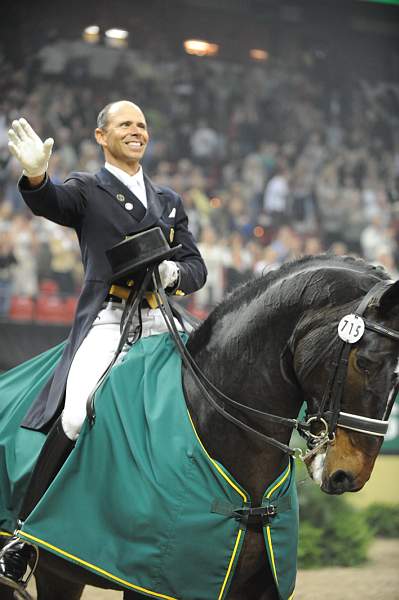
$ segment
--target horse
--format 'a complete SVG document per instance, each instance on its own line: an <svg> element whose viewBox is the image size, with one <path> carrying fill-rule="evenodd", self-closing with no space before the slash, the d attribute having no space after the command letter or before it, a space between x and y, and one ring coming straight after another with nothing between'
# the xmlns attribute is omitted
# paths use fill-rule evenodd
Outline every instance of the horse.
<svg viewBox="0 0 399 600"><path fill-rule="evenodd" d="M310 476L326 494L339 494L361 490L371 475L398 387L399 319L399 282L393 282L384 270L355 257L339 257L326 254L298 259L241 286L228 295L190 335L186 346L197 368L183 360L182 377L186 403L197 432L208 453L225 467L248 492L254 505L260 505L266 486L275 480L288 465L289 445L293 427L297 427L309 444L305 462ZM231 600L279 600L271 570L266 563L262 532L249 528L245 535L243 548L226 599ZM39 600L79 600L86 584L115 590L121 587L48 552L41 552L36 577ZM124 589L124 600L139 600L143 595ZM307 416L301 427L297 418L303 403L307 408ZM0 588L0 600L10 600L13 592ZM196 373L201 373L200 381L210 384L201 388Z"/></svg>

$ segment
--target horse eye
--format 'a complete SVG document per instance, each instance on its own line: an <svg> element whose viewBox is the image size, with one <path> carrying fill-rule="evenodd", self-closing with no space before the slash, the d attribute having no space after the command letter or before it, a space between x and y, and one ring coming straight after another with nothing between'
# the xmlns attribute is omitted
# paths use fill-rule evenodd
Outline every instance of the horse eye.
<svg viewBox="0 0 399 600"><path fill-rule="evenodd" d="M368 362L364 357L358 356L356 359L356 364L358 368L364 371L367 371L368 369Z"/></svg>

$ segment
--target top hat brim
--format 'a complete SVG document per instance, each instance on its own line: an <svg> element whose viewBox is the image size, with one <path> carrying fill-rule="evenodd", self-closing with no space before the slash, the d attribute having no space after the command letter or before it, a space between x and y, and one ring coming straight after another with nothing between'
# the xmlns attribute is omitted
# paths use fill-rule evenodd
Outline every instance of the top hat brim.
<svg viewBox="0 0 399 600"><path fill-rule="evenodd" d="M128 265L117 271L113 273L109 280L109 283L114 283L118 280L125 278L129 275L133 280L141 268L148 267L152 265L161 263L164 260L171 258L176 252L178 250L182 248L181 244L173 247L166 250L155 257L151 260L148 259L148 257L141 260L136 260L133 265Z"/></svg>

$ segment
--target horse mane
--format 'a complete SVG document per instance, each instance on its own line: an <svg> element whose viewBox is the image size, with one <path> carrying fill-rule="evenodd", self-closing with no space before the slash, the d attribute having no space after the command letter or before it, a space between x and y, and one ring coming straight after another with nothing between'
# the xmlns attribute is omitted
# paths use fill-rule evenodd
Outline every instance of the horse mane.
<svg viewBox="0 0 399 600"><path fill-rule="evenodd" d="M288 277L297 274L304 278L301 289L305 289L307 284L316 273L318 277L323 276L331 269L342 270L343 274L357 276L356 289L364 293L378 280L389 280L390 276L383 267L370 264L363 259L351 256L338 256L326 253L318 255L307 256L285 263L277 269L255 278L239 286L225 297L211 312L201 325L190 337L190 346L202 346L208 340L215 323L228 313L236 311L267 292L274 284L283 283ZM319 285L316 294L312 296L312 302L315 306L327 303L332 295L331 286ZM344 277L342 284L334 282L334 288L348 288L348 278ZM292 284L292 294L295 294L294 285ZM296 291L297 296L301 295Z"/></svg>

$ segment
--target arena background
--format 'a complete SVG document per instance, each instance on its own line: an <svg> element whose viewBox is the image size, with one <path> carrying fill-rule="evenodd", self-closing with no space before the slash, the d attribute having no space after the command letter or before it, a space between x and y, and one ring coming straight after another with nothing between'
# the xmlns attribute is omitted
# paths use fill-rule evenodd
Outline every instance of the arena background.
<svg viewBox="0 0 399 600"><path fill-rule="evenodd" d="M207 287L186 302L189 309L202 317L235 286L298 256L326 251L359 255L388 269L394 278L399 277L399 2L304 0L160 0L60 2L42 1L3 3L0 14L0 371L7 369L67 337L82 277L77 243L72 232L31 216L15 187L21 171L7 151L7 131L12 120L24 115L42 136L56 139L49 174L59 182L72 170L96 170L102 158L92 136L97 112L108 102L126 96L141 105L147 114L152 138L143 164L153 179L176 189L182 196L210 273ZM396 406L384 455L379 458L372 481L352 501L362 504L378 499L398 501L399 420ZM187 54L184 41L192 39L206 41Z"/></svg>

